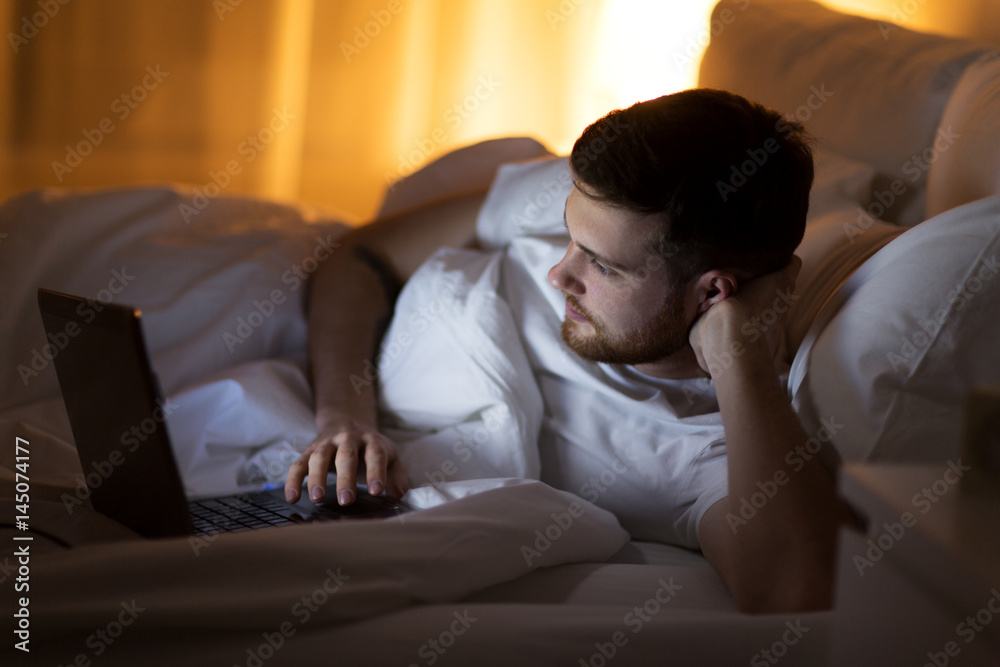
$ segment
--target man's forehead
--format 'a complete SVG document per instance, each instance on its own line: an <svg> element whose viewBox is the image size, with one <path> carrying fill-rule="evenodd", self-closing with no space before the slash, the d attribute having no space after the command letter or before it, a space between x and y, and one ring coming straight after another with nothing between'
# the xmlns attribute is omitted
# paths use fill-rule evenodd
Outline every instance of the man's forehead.
<svg viewBox="0 0 1000 667"><path fill-rule="evenodd" d="M594 227L609 228L616 230L627 230L630 236L645 239L657 236L658 219L655 215L638 213L603 201L588 193L586 186L580 187L574 185L565 202L563 215L564 221L571 225L575 222L592 222ZM567 220L568 215L578 216L580 220ZM567 212L572 206L573 212Z"/></svg>
<svg viewBox="0 0 1000 667"><path fill-rule="evenodd" d="M657 221L653 216L641 214L602 202L589 195L582 189L575 186L568 196L564 210L564 221L574 242L617 263L623 268L638 268L646 264L646 259L657 245Z"/></svg>

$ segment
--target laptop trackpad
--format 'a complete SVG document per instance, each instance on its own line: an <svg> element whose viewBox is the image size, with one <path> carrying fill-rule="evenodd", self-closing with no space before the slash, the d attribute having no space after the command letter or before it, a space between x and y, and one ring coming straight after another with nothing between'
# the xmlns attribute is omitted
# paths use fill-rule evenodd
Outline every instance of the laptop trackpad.
<svg viewBox="0 0 1000 667"><path fill-rule="evenodd" d="M266 492L295 512L289 517L300 522L337 520L345 519L389 518L410 510L402 502L383 496L372 496L362 487L358 487L355 503L344 506L339 505L332 495L328 495L324 502L316 504L303 495L297 503L289 504L285 501L283 489L276 489Z"/></svg>

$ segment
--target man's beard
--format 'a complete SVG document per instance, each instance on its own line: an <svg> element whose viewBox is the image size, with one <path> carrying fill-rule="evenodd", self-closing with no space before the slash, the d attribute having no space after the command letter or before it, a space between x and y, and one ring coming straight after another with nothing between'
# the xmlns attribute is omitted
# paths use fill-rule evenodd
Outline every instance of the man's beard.
<svg viewBox="0 0 1000 667"><path fill-rule="evenodd" d="M676 353L688 344L688 331L684 316L683 298L671 295L648 324L638 329L615 335L608 334L604 327L582 308L574 296L566 295L567 301L572 308L584 316L595 331L588 333L581 331L586 325L567 318L562 323L561 331L563 340L573 351L586 360L605 363L634 365L656 362Z"/></svg>

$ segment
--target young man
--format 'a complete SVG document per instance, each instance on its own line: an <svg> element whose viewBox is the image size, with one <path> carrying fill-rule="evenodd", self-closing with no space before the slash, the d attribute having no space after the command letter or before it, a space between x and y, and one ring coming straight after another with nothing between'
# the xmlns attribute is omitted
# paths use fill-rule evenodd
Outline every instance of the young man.
<svg viewBox="0 0 1000 667"><path fill-rule="evenodd" d="M569 160L573 185L565 201L564 220L571 242L545 279L529 265L523 268L565 295L563 317L547 342L523 331L547 411L538 441L543 481L580 494L586 471L579 462L637 442L639 466L622 462L616 469L623 482L594 502L616 513L633 536L701 548L745 611L785 611L822 608L830 604L836 526L850 516L836 498L832 477L816 456L791 473L784 457L808 440L790 406L774 364L781 323L761 328L759 317L770 307L770 322L784 311L800 264L792 253L802 238L813 171L812 158L801 127L760 106L724 91L690 90L615 111L590 126L577 141ZM383 325L392 312L392 294L439 246L472 246L483 193L468 193L367 225L344 239L343 253L316 273L311 290L310 350L317 401L318 437L289 471L285 493L296 501L304 478L313 500L324 499L326 472L335 467L339 503L353 503L359 460L364 459L369 492L402 496L409 484L394 443L378 431L375 390L356 391L348 379L360 360L373 357ZM740 518L740 503L759 491L762 484L776 490L750 521ZM548 362L539 351L559 336L576 356ZM614 435L613 424L634 415L642 423L642 437ZM582 405L588 393L601 392L600 411Z"/></svg>

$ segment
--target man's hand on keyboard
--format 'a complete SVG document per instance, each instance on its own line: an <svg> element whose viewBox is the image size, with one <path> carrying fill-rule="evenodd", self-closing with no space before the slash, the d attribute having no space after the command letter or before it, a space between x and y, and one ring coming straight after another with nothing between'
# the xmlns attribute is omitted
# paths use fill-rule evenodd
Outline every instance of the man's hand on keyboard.
<svg viewBox="0 0 1000 667"><path fill-rule="evenodd" d="M406 472L399 458L395 444L372 426L363 423L348 414L328 419L325 426L301 456L290 466L285 486L286 499L293 503L299 501L303 480L308 477L309 498L318 504L326 498L326 479L328 471L334 467L337 474L337 500L340 505L348 505L355 501L358 468L363 456L368 488L370 495L380 495L384 489L390 497L401 498L409 488Z"/></svg>

